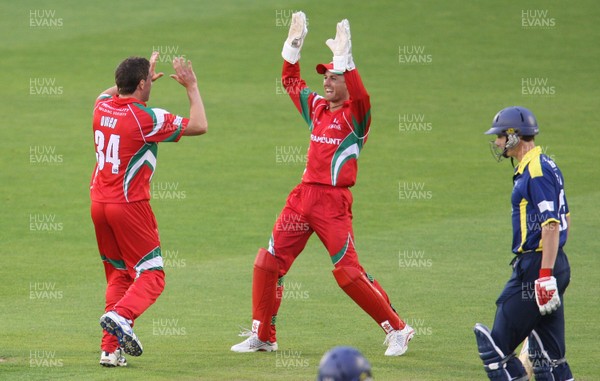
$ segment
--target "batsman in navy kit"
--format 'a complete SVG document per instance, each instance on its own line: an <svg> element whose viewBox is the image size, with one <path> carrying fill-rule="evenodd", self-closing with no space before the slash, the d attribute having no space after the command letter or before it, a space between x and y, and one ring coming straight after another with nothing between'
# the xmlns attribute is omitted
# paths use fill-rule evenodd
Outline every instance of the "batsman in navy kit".
<svg viewBox="0 0 600 381"><path fill-rule="evenodd" d="M514 171L511 201L513 234L512 251L516 255L512 263L513 273L496 302L497 309L492 331L484 325L477 323L474 329L480 356L489 379L494 381L529 380L522 362L513 354L517 346L527 338L529 343L529 356L536 381L557 381L574 380L566 358L565 325L563 297L570 280L570 265L563 249L567 240L570 217L561 171L551 158L542 153L541 147L535 145L534 137L539 131L536 119L532 112L523 107L508 107L497 113L493 120L492 126L485 134L498 136L491 143L494 155L499 162L503 158L519 161Z"/></svg>

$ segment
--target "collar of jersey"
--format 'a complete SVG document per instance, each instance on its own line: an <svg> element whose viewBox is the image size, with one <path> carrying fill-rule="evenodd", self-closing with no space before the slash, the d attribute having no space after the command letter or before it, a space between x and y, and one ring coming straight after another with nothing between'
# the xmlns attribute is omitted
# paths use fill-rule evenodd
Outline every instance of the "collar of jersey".
<svg viewBox="0 0 600 381"><path fill-rule="evenodd" d="M527 152L519 164L517 168L515 173L518 174L522 174L527 166L531 161L534 158L540 155L541 153L541 147L537 146Z"/></svg>
<svg viewBox="0 0 600 381"><path fill-rule="evenodd" d="M138 103L144 105L142 106L146 106L146 104L138 99L134 97L125 98L121 98L117 93L114 97L114 101L119 104L124 104L122 105L133 103Z"/></svg>

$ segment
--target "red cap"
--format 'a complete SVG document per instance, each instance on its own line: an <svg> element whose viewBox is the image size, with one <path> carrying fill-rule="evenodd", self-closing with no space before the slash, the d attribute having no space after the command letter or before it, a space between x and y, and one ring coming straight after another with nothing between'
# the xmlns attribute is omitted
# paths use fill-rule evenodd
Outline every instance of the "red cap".
<svg viewBox="0 0 600 381"><path fill-rule="evenodd" d="M343 72L336 70L334 70L334 67L333 62L331 62L327 64L317 64L316 69L317 73L321 74L325 74L327 70L331 72L331 73L339 75L343 74Z"/></svg>

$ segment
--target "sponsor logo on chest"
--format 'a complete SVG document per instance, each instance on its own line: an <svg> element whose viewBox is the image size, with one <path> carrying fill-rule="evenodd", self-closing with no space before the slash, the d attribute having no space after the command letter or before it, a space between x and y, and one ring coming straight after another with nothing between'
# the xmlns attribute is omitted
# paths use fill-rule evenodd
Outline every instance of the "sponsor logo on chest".
<svg viewBox="0 0 600 381"><path fill-rule="evenodd" d="M331 123L327 128L328 129L333 129L341 131L341 126L337 118L334 118Z"/></svg>
<svg viewBox="0 0 600 381"><path fill-rule="evenodd" d="M323 135L317 135L311 134L311 141L314 142L322 144L336 145L340 145L342 140L341 138L336 138L330 137Z"/></svg>
<svg viewBox="0 0 600 381"><path fill-rule="evenodd" d="M328 125L326 121L316 121L316 127L313 131L317 130L322 131L315 134L311 134L311 141L316 143L332 145L340 145L343 139L342 137L329 136L332 134L340 136L334 131L342 131L342 126L336 117L332 120ZM323 128L317 128L322 126L320 125L327 126Z"/></svg>

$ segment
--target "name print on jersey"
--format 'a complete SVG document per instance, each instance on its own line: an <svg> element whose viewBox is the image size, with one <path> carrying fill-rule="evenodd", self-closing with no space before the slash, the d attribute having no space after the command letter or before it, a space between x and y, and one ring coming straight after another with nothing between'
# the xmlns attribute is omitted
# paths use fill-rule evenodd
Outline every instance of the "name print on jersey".
<svg viewBox="0 0 600 381"><path fill-rule="evenodd" d="M101 116L100 124L101 126L110 128L114 129L117 123L117 119L113 117L105 116Z"/></svg>

